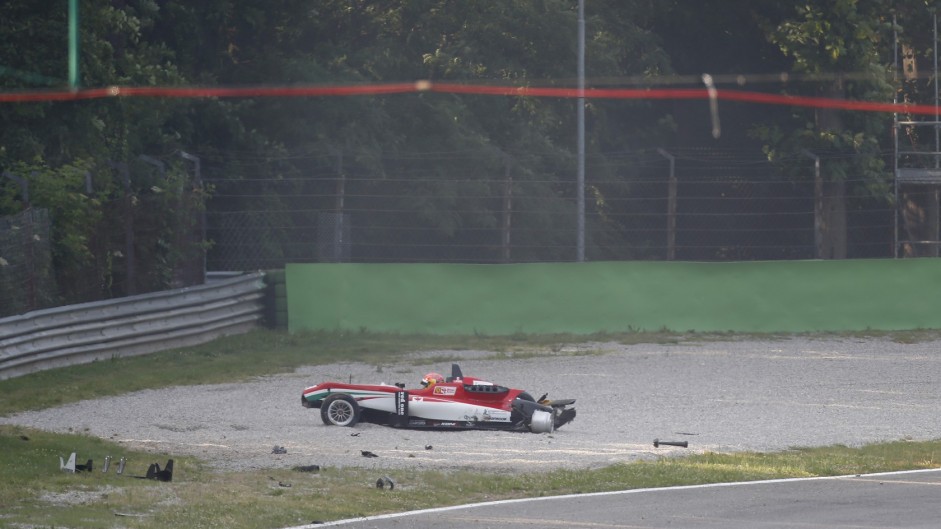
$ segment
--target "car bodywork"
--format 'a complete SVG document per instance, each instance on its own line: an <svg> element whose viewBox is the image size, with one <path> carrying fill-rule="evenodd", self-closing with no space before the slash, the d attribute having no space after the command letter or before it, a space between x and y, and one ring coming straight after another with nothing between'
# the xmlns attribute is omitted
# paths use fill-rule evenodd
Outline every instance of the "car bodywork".
<svg viewBox="0 0 941 529"><path fill-rule="evenodd" d="M511 430L548 433L575 418L574 399L557 400L535 399L527 392L498 385L472 377L465 377L457 364L452 364L452 375L444 381L424 388L405 389L404 384L389 385L385 384L369 385L335 382L326 382L306 388L302 393L301 403L304 407L320 409L322 421L327 425L352 426L361 421L406 428Z"/></svg>

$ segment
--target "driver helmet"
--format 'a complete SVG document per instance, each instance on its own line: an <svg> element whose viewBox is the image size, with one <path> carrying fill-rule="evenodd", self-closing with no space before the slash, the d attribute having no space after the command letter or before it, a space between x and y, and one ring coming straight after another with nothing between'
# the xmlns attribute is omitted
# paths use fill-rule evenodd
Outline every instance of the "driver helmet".
<svg viewBox="0 0 941 529"><path fill-rule="evenodd" d="M444 377L440 374L434 372L430 372L425 375L422 379L421 384L423 388L428 388L434 386L435 384L442 383L445 381Z"/></svg>

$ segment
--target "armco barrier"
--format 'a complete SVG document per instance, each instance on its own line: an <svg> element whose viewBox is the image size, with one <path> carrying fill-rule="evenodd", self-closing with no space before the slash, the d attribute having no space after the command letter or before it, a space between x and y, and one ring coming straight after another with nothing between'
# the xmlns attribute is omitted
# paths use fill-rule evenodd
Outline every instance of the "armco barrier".
<svg viewBox="0 0 941 529"><path fill-rule="evenodd" d="M258 272L238 276L194 287L36 311L0 320L0 380L37 371L98 360L137 355L203 343L223 335L243 333L259 325L264 317L265 274Z"/></svg>

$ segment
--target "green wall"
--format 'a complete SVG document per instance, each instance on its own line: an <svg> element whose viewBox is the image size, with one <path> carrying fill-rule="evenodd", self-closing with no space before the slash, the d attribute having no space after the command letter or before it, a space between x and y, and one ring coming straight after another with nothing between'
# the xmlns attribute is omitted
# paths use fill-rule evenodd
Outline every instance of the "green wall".
<svg viewBox="0 0 941 529"><path fill-rule="evenodd" d="M941 297L936 289L941 287L941 259L792 261L712 263L668 262L609 262L491 265L417 264L290 264L285 268L289 330L360 330L441 334L584 333L637 330L783 332L941 328Z"/></svg>

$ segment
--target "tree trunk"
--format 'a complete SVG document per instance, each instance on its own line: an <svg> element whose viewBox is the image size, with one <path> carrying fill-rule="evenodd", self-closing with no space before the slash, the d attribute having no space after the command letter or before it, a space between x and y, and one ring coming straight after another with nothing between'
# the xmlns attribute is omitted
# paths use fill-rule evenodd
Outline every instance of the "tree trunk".
<svg viewBox="0 0 941 529"><path fill-rule="evenodd" d="M935 186L927 187L921 186L912 190L901 192L901 214L906 241L902 245L902 257L939 257L939 245L919 243L919 241L928 241L937 242L939 238L939 189Z"/></svg>
<svg viewBox="0 0 941 529"><path fill-rule="evenodd" d="M823 240L823 259L845 259L847 246L846 195L846 183L842 180L832 180L824 184L826 190L823 202L824 218L821 233ZM839 112L834 109L822 108L815 111L816 125L818 134L828 131L840 132L844 127ZM842 99L843 93L842 81L838 79L823 88L823 97L835 99Z"/></svg>

